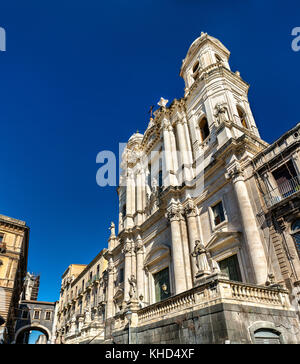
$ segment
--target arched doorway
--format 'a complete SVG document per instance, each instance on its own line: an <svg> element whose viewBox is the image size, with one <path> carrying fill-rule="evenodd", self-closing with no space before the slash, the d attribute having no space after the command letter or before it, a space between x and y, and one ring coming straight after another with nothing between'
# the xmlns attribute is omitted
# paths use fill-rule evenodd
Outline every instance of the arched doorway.
<svg viewBox="0 0 300 364"><path fill-rule="evenodd" d="M18 330L15 336L15 344L28 344L30 339L30 335L33 331L35 332L39 332L40 335L45 335L45 342L48 343L51 339L51 334L47 328L40 325L35 325L33 326L29 325L24 327L23 327Z"/></svg>

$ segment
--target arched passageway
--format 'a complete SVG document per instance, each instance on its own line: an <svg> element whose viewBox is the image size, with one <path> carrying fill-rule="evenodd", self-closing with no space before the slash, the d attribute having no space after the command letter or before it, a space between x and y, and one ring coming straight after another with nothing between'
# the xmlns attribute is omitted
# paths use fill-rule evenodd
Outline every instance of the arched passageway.
<svg viewBox="0 0 300 364"><path fill-rule="evenodd" d="M30 333L33 331L37 331L40 332L41 335L45 335L47 344L51 339L51 334L47 328L39 325L33 326L29 325L24 327L23 327L19 330L17 332L15 336L15 343L18 344L28 344L29 342Z"/></svg>

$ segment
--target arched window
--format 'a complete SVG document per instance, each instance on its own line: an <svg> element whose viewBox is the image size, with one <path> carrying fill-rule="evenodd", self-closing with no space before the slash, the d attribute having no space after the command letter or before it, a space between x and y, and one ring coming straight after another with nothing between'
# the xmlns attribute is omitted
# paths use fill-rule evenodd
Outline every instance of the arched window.
<svg viewBox="0 0 300 364"><path fill-rule="evenodd" d="M216 61L217 63L221 63L224 61L222 59L219 55L215 54Z"/></svg>
<svg viewBox="0 0 300 364"><path fill-rule="evenodd" d="M199 73L199 68L200 64L198 60L194 65L192 69L192 76L195 81L198 77Z"/></svg>
<svg viewBox="0 0 300 364"><path fill-rule="evenodd" d="M246 115L245 113L241 108L237 107L238 114L242 125L243 127L248 129L248 126L246 120Z"/></svg>
<svg viewBox="0 0 300 364"><path fill-rule="evenodd" d="M270 329L260 329L256 331L255 330L254 336L255 340L255 344L281 344L280 337L280 333L277 332L277 331Z"/></svg>
<svg viewBox="0 0 300 364"><path fill-rule="evenodd" d="M297 219L292 225L291 229L292 231L292 235L294 239L296 246L296 248L300 259L300 219Z"/></svg>
<svg viewBox="0 0 300 364"><path fill-rule="evenodd" d="M206 117L203 117L200 122L199 125L201 135L202 143L210 134L210 132L207 119Z"/></svg>
<svg viewBox="0 0 300 364"><path fill-rule="evenodd" d="M194 73L198 70L199 66L199 61L197 61L194 65L192 71Z"/></svg>

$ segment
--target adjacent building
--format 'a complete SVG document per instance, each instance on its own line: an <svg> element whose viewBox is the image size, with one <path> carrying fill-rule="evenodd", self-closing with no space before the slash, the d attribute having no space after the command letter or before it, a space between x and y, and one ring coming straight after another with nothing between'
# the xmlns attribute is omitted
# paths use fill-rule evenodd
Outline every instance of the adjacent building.
<svg viewBox="0 0 300 364"><path fill-rule="evenodd" d="M275 281L285 285L289 289L291 302L299 311L300 295L300 182L300 123L295 126L253 159L254 176L262 197L262 209L258 216L260 222L260 226L269 244L269 251L273 258L272 271Z"/></svg>
<svg viewBox="0 0 300 364"><path fill-rule="evenodd" d="M105 309L107 280L106 275L107 262L104 257L105 249L97 255L89 265L79 265L73 264L69 266L62 276L62 280L60 298L57 311L57 320L55 329L56 333L56 343L68 344L81 343L86 343L103 341L104 336Z"/></svg>
<svg viewBox="0 0 300 364"><path fill-rule="evenodd" d="M0 215L0 342L5 343L10 342L14 336L14 328L18 311L19 302L23 287L23 281L27 272L27 264L29 237L29 228L24 221Z"/></svg>

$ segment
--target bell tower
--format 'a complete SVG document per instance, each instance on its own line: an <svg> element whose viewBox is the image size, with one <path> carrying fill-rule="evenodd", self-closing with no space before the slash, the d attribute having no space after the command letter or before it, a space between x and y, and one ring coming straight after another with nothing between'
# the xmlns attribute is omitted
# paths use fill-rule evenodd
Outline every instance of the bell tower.
<svg viewBox="0 0 300 364"><path fill-rule="evenodd" d="M202 32L200 37L195 40L190 47L186 56L182 63L180 75L184 80L185 84L185 97L187 101L187 112L191 118L195 116L199 118L196 122L197 127L201 129L201 122L203 123L203 130L198 133L200 143L207 137L214 127L216 128L220 125L222 121L227 121L238 127L233 132L235 137L239 137L244 133L249 133L259 138L259 133L249 104L248 97L249 84L242 79L239 72L232 72L229 63L230 51L217 39ZM205 123L200 120L205 116Z"/></svg>

